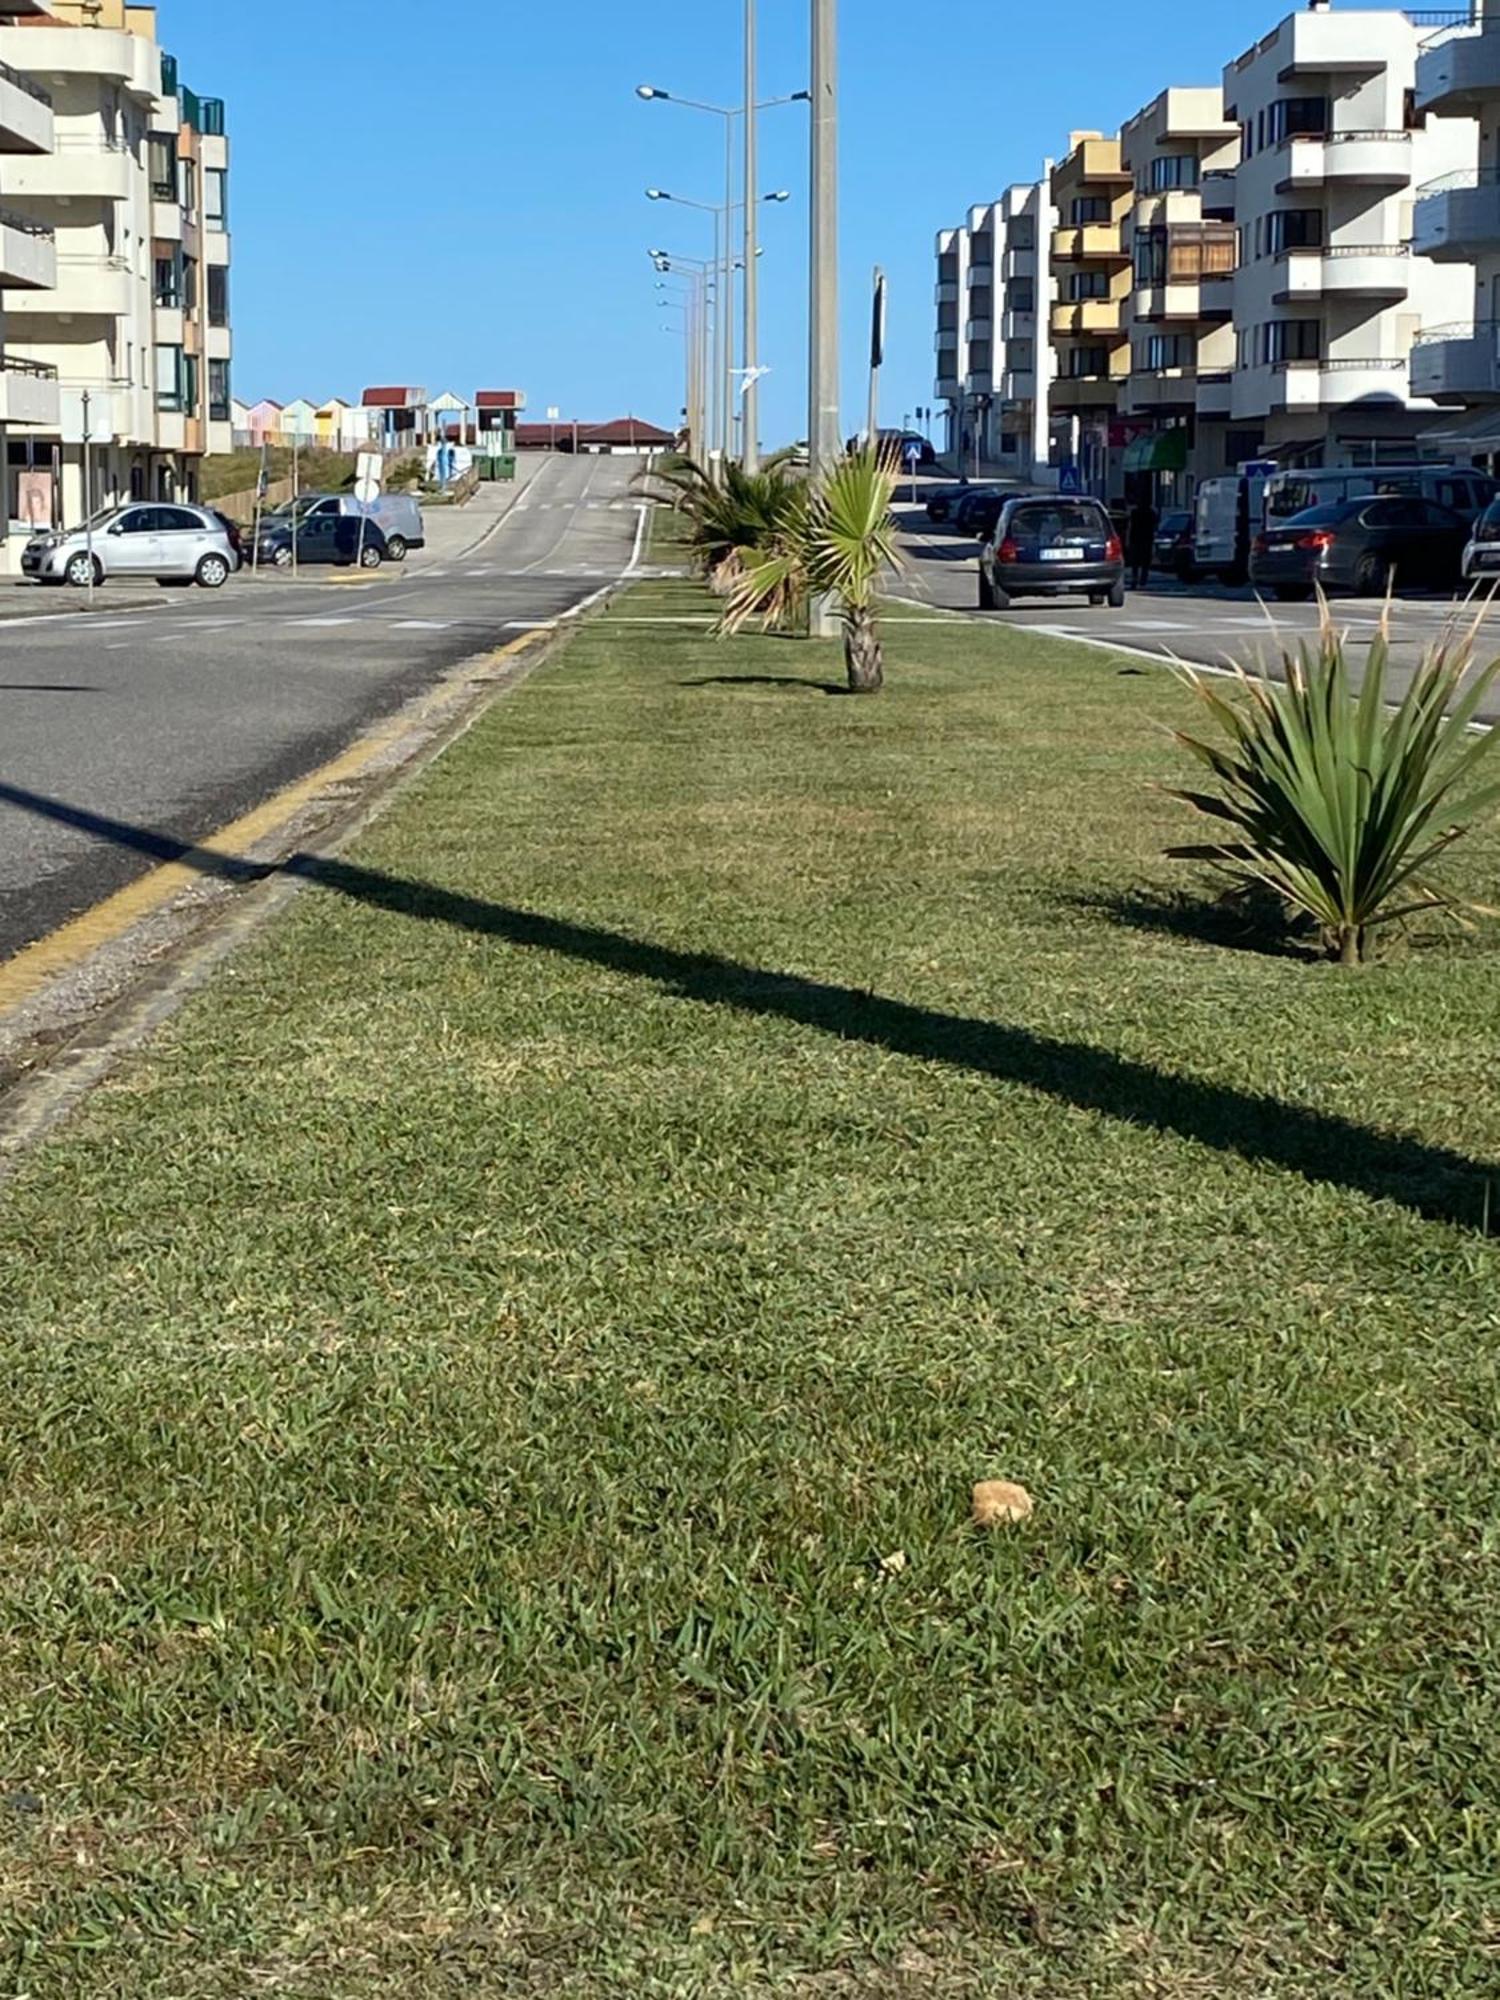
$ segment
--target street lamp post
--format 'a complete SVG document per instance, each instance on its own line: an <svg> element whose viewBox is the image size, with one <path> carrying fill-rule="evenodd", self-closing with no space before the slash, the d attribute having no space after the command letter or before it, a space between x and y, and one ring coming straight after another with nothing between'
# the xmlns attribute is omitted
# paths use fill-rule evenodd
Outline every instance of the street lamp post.
<svg viewBox="0 0 1500 2000"><path fill-rule="evenodd" d="M757 0L745 0L744 187L746 191L744 245L744 319L743 362L745 373L742 400L742 463L747 474L759 470L758 365L758 293L756 204L747 197L759 185L757 113Z"/></svg>
<svg viewBox="0 0 1500 2000"><path fill-rule="evenodd" d="M693 287L696 310L695 346L696 362L696 421L691 424L694 440L694 457L700 464L706 462L708 404L712 375L709 352L710 310L715 300L713 268L708 261L676 255L663 249L651 251L654 268L660 273L681 276Z"/></svg>
<svg viewBox="0 0 1500 2000"><path fill-rule="evenodd" d="M838 307L838 113L836 0L811 0L812 137L810 162L811 202L809 313L809 454L814 477L827 472L838 459L840 444ZM815 637L832 637L838 627L832 600L822 595L811 602L810 629Z"/></svg>

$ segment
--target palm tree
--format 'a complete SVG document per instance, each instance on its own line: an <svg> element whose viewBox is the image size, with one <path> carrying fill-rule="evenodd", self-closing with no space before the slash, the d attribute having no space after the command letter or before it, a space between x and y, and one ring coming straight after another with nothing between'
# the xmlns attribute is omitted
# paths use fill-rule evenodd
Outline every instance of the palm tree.
<svg viewBox="0 0 1500 2000"><path fill-rule="evenodd" d="M849 692L875 692L883 685L883 650L876 616L882 574L901 569L891 504L897 478L894 460L870 447L846 455L787 508L772 546L764 550L741 549L730 582L721 629L732 633L754 619L767 624L785 619L792 607L811 597L832 596L840 606Z"/></svg>
<svg viewBox="0 0 1500 2000"><path fill-rule="evenodd" d="M761 470L750 474L731 462L712 472L689 458L665 470L656 470L636 484L643 497L673 509L684 524L684 536L696 569L719 589L725 587L748 551L768 550L778 543L790 511L801 503L801 485L785 455L769 459Z"/></svg>

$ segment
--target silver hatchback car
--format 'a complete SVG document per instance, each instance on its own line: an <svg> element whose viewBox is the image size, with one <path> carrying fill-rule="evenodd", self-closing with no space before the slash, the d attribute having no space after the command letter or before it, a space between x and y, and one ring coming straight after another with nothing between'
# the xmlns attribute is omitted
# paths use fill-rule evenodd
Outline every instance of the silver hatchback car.
<svg viewBox="0 0 1500 2000"><path fill-rule="evenodd" d="M154 579L164 584L196 584L213 590L222 587L239 563L223 524L211 511L184 503L134 502L101 512L86 528L34 536L26 545L21 558L22 574L46 583L88 587L91 567L96 584L112 578Z"/></svg>

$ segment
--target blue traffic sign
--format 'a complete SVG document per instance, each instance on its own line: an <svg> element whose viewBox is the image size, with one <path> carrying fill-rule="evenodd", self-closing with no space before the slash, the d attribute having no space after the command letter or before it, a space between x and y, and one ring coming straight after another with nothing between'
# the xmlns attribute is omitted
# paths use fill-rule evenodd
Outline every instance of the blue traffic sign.
<svg viewBox="0 0 1500 2000"><path fill-rule="evenodd" d="M908 466L915 468L920 464L922 456L922 446L915 440L908 440L904 448L904 455Z"/></svg>
<svg viewBox="0 0 1500 2000"><path fill-rule="evenodd" d="M1076 463L1069 462L1061 468L1059 479L1059 491L1064 494L1080 494L1082 490L1082 481L1080 471Z"/></svg>

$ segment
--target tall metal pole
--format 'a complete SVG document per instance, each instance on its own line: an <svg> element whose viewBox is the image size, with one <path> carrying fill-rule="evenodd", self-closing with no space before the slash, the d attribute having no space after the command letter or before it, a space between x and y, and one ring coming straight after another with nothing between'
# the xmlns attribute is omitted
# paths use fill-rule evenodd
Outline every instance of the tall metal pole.
<svg viewBox="0 0 1500 2000"><path fill-rule="evenodd" d="M725 314L723 279L724 244L728 236L730 218L727 212L715 215L714 269L715 273L713 322L714 356L712 392L711 455L724 452L725 415L724 406L725 363L723 358Z"/></svg>
<svg viewBox="0 0 1500 2000"><path fill-rule="evenodd" d="M758 341L757 204L759 184L757 116L758 65L757 32L757 0L745 0L745 109L744 185L745 201L744 258L744 322L743 365L745 372L742 400L742 462L747 473L759 470L758 401Z"/></svg>
<svg viewBox="0 0 1500 2000"><path fill-rule="evenodd" d="M725 201L723 235L723 288L722 313L724 325L723 352L723 447L726 459L734 457L734 379L735 357L734 310L735 287L734 280L735 257L733 223L734 203L734 123L732 115L725 118Z"/></svg>
<svg viewBox="0 0 1500 2000"><path fill-rule="evenodd" d="M809 403L809 452L814 476L829 471L840 453L840 405L838 315L838 113L836 0L812 0L811 79L812 108ZM810 630L817 637L832 637L839 627L833 600L818 596L811 605Z"/></svg>
<svg viewBox="0 0 1500 2000"><path fill-rule="evenodd" d="M82 468L85 523L85 542L88 565L88 578L87 587L91 609L93 604L96 581L93 534L93 517L94 513L92 471L91 393L86 389L82 392Z"/></svg>

